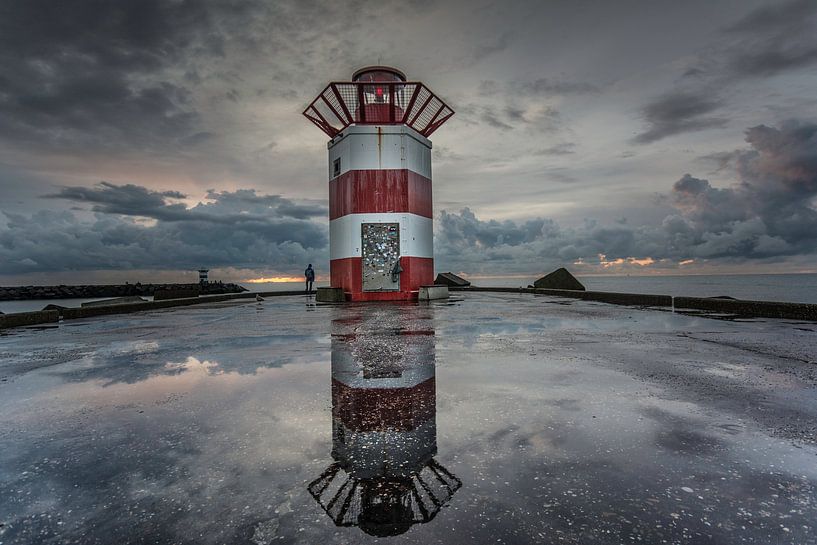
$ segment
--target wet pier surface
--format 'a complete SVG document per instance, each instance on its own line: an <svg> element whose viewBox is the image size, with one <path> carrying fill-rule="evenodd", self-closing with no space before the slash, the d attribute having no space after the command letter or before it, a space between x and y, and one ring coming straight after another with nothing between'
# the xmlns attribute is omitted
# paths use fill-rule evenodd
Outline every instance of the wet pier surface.
<svg viewBox="0 0 817 545"><path fill-rule="evenodd" d="M699 543L816 544L817 533L817 324L764 320L728 321L523 294L458 294L450 300L422 305L317 305L308 297L289 297L257 303L234 302L67 322L57 327L8 330L0 333L0 543L365 543L381 540L397 543Z"/></svg>

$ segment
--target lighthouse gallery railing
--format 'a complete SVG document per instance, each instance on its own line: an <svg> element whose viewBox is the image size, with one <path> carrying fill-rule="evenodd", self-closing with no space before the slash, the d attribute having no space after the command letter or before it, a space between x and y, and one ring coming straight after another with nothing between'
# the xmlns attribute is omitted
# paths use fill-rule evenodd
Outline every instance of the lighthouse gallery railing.
<svg viewBox="0 0 817 545"><path fill-rule="evenodd" d="M302 114L332 138L351 124L381 125L386 124L406 124L427 138L448 119L454 114L453 110L421 82L334 82L329 84L305 110Z"/></svg>

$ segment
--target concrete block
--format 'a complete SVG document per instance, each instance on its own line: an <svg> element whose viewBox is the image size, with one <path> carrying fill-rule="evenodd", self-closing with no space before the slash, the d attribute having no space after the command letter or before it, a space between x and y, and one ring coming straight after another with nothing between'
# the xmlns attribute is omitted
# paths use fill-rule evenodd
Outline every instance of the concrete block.
<svg viewBox="0 0 817 545"><path fill-rule="evenodd" d="M534 289L527 288L523 288L525 293L533 293L554 296L581 299L583 298L586 292L577 290L548 289L532 288Z"/></svg>
<svg viewBox="0 0 817 545"><path fill-rule="evenodd" d="M346 302L346 297L343 288L322 287L318 287L316 293L316 302L335 303Z"/></svg>
<svg viewBox="0 0 817 545"><path fill-rule="evenodd" d="M430 286L422 286L419 288L418 299L422 301L426 300L447 299L449 296L448 285L432 285Z"/></svg>
<svg viewBox="0 0 817 545"><path fill-rule="evenodd" d="M64 319L76 319L115 314L135 312L141 310L147 310L153 308L163 308L161 303L152 303L148 301L140 303L128 303L116 305L104 305L100 306L67 308L61 311L62 315Z"/></svg>
<svg viewBox="0 0 817 545"><path fill-rule="evenodd" d="M59 312L56 310L48 310L46 311L39 311L16 313L4 314L0 315L0 329L46 323L53 323L59 321Z"/></svg>
<svg viewBox="0 0 817 545"><path fill-rule="evenodd" d="M121 297L103 300L99 301L87 302L81 304L81 307L91 307L104 306L125 304L134 303L145 302L146 300L138 296L128 296L124 297Z"/></svg>
<svg viewBox="0 0 817 545"><path fill-rule="evenodd" d="M817 321L817 304L758 301L716 298L675 297L674 304L676 309L689 309L731 314L742 316Z"/></svg>
<svg viewBox="0 0 817 545"><path fill-rule="evenodd" d="M596 301L620 305L653 306L672 307L672 297L668 295L638 294L610 292L605 292L585 291L581 297L584 300Z"/></svg>
<svg viewBox="0 0 817 545"><path fill-rule="evenodd" d="M443 285L455 287L467 287L471 285L470 281L463 278L450 272L444 273L439 273L434 281L434 285Z"/></svg>

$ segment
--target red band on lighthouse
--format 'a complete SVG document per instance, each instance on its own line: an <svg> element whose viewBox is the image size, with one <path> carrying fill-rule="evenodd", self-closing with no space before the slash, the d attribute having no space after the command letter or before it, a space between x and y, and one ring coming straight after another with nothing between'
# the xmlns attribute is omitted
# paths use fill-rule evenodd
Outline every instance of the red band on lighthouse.
<svg viewBox="0 0 817 545"><path fill-rule="evenodd" d="M384 212L406 212L433 219L431 180L408 169L393 170L360 170L348 171L329 182L330 221L348 214Z"/></svg>

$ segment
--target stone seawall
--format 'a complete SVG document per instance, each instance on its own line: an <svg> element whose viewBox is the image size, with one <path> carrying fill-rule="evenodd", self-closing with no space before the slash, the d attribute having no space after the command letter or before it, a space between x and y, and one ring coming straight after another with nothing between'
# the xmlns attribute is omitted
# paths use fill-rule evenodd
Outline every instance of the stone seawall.
<svg viewBox="0 0 817 545"><path fill-rule="evenodd" d="M621 305L652 307L666 307L683 312L700 311L707 313L748 317L788 319L812 321L817 321L817 304L742 300L723 298L674 297L667 295L639 294L530 288L480 287L473 286L469 287L448 287L451 292L469 292L527 293L563 297Z"/></svg>
<svg viewBox="0 0 817 545"><path fill-rule="evenodd" d="M200 295L213 295L243 292L247 289L233 283L212 282L207 284L142 284L98 285L77 285L0 287L0 300L64 299L77 298L98 298L136 296L152 296L156 290L199 290Z"/></svg>
<svg viewBox="0 0 817 545"><path fill-rule="evenodd" d="M7 328L17 327L47 323L54 323L58 322L60 317L58 311L53 310L47 311L40 311L6 314L0 314L0 330Z"/></svg>
<svg viewBox="0 0 817 545"><path fill-rule="evenodd" d="M54 310L7 314L0 314L0 329L56 322L63 320L68 320L145 311L167 309L175 307L211 303L217 303L235 300L245 300L249 301L258 296L267 297L277 297L315 295L314 291L308 293L298 290L289 291L232 293L199 297L128 303L104 306L95 306L64 308L60 307Z"/></svg>
<svg viewBox="0 0 817 545"><path fill-rule="evenodd" d="M577 290L568 290L541 288L509 288L473 287L450 287L450 291L486 291L520 293L528 293L573 298L589 301L594 301L622 305L668 307L672 307L672 297L667 295L620 293L616 292L581 291Z"/></svg>
<svg viewBox="0 0 817 545"><path fill-rule="evenodd" d="M729 299L712 298L674 297L674 304L676 309L688 309L755 317L802 320L817 321L817 305L813 304Z"/></svg>

